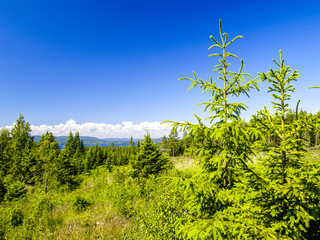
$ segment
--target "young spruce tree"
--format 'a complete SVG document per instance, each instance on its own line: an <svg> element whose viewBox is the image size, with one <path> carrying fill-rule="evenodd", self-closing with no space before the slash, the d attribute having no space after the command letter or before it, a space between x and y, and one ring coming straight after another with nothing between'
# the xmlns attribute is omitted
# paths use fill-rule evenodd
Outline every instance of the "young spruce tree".
<svg viewBox="0 0 320 240"><path fill-rule="evenodd" d="M55 138L51 132L46 132L46 134L43 134L39 141L36 151L36 158L38 162L38 167L36 176L38 176L37 180L43 182L45 194L46 193L48 192L48 188L49 186L53 186L53 184L52 184L54 176L56 173L57 166L57 162L60 151L59 147L59 143L55 141Z"/></svg>
<svg viewBox="0 0 320 240"><path fill-rule="evenodd" d="M242 36L238 36L228 42L228 34L222 32L220 19L219 29L221 42L210 36L214 43L209 49L218 48L221 52L208 55L219 57L219 64L215 66L213 71L217 73L217 80L213 81L212 76L209 81L200 80L193 71L194 78L181 78L190 80L192 84L189 89L198 87L210 95L210 101L203 103L205 111L209 111L210 115L206 120L210 120L211 126L205 125L197 115L198 124L173 122L173 129L178 128L182 131L186 131L194 138L194 151L198 156L198 160L201 170L198 174L189 179L181 179L186 187L184 194L188 203L186 207L190 211L176 222L182 239L231 239L236 237L241 238L241 231L233 226L237 222L242 223L241 211L243 211L239 205L242 200L238 193L237 185L241 183L242 175L247 174L252 177L258 178L248 166L252 152L251 147L249 125L240 118L240 112L248 107L244 104L230 101L232 97L237 97L242 94L248 95L250 89L258 89L258 79L251 80L251 75L243 72L244 63L241 59L239 70L235 72L230 69L231 65L230 58L239 59L237 56L227 51L228 46Z"/></svg>
<svg viewBox="0 0 320 240"><path fill-rule="evenodd" d="M256 118L257 128L262 129L270 135L276 136L277 141L270 143L264 140L255 142L255 147L259 153L263 152L265 157L258 158L260 172L259 175L265 180L260 186L255 188L256 197L254 204L260 209L251 217L259 216L260 226L262 230L259 237L263 237L262 232L266 233L265 238L286 239L320 239L319 217L320 187L318 178L320 171L318 162L310 162L303 158L306 154L305 148L308 143L301 138L301 131L307 131L310 127L308 116L304 117L296 117L290 122L286 117L290 110L288 101L291 99L291 92L294 92L293 82L299 77L298 71L290 69L285 63L280 49L280 61L273 60L279 68L278 70L270 69L269 72L260 74L261 80L266 81L270 84L269 91L274 99L272 103L275 110L273 114L265 108L259 112Z"/></svg>
<svg viewBox="0 0 320 240"><path fill-rule="evenodd" d="M156 174L160 172L162 170L167 169L170 165L170 158L165 155L160 153L160 152L157 146L156 146L151 138L149 133L147 133L143 141L140 146L139 151L139 153L130 160L130 164L133 170L133 176L147 178L152 174Z"/></svg>

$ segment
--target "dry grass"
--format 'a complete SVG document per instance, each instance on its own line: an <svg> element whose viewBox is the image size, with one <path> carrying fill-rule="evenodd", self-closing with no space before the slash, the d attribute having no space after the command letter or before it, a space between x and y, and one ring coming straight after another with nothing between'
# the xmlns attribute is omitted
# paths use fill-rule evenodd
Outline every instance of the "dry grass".
<svg viewBox="0 0 320 240"><path fill-rule="evenodd" d="M123 231L131 229L132 223L124 217L117 214L103 213L90 212L86 214L72 219L71 219L60 229L59 234L56 239L118 239L122 239Z"/></svg>
<svg viewBox="0 0 320 240"><path fill-rule="evenodd" d="M200 167L195 164L194 158L188 157L173 157L175 158L171 158L172 163L173 161L174 167L175 169L180 170L192 170L197 169Z"/></svg>

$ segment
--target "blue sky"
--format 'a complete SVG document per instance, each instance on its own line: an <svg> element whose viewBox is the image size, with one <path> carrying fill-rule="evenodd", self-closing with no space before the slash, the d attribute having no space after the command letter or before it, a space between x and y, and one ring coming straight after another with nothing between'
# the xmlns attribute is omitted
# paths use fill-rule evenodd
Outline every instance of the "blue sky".
<svg viewBox="0 0 320 240"><path fill-rule="evenodd" d="M202 94L198 88L187 92L190 82L176 80L181 77L191 77L193 69L203 80L216 75L212 73L213 66L217 64L217 58L207 58L211 52L206 49L212 44L209 35L218 36L218 21L222 18L222 29L232 37L240 35L244 37L233 44L231 51L243 59L246 65L244 71L256 76L258 72L267 71L274 66L272 59L279 59L279 49L282 49L286 63L292 68L299 70L300 75L292 101L293 105L301 98L301 107L309 112L317 112L320 108L320 92L316 89L308 89L308 86L320 85L319 69L320 41L320 2L314 1L230 1L226 4L221 1L97 1L93 0L63 1L36 1L13 0L0 2L0 107L1 113L0 126L10 126L17 118L21 112L33 126L43 126L39 132L59 124L65 125L73 123L75 127L66 130L79 130L86 123L99 123L108 126L120 126L119 132L129 121L138 135L137 131L143 122L147 126L166 120L185 121L194 121L193 113L204 117L203 108L197 104L209 99L208 95ZM239 98L250 107L243 116L246 120L265 105L269 108L271 99L267 91L267 85L263 83L259 92L251 92L251 99ZM97 128L93 127L90 131L92 136L106 137L121 136L128 137L134 130L123 133L108 131L104 133L92 130ZM159 127L158 136L167 130ZM89 133L83 130L82 136ZM154 126L155 136L158 128Z"/></svg>

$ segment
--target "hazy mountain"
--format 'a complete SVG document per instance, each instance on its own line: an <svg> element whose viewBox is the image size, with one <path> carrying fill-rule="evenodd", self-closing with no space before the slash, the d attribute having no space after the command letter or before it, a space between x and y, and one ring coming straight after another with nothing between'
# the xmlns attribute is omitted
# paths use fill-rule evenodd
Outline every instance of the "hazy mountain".
<svg viewBox="0 0 320 240"><path fill-rule="evenodd" d="M82 136L80 136L80 139L82 139L84 143L85 146L95 146L97 142L99 146L108 146L112 143L114 143L116 147L117 146L129 146L130 138L106 138L102 139L94 137ZM55 138L57 142L58 140L60 147L64 148L62 147L66 144L68 137L69 136L59 136L55 137ZM37 136L33 136L36 142L38 142L41 137L42 136L35 135ZM152 140L156 143L161 142L162 138L156 138ZM133 139L134 143L136 144L138 141L139 140L140 142L144 140L142 139Z"/></svg>

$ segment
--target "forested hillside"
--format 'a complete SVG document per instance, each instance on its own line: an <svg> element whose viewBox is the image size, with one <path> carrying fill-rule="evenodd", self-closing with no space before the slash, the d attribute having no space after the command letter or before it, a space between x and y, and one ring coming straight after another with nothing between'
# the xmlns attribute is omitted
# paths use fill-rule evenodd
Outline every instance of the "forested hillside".
<svg viewBox="0 0 320 240"><path fill-rule="evenodd" d="M295 82L299 80L299 72L286 65L281 49L279 60L274 60L269 71L258 73L256 79L244 71L244 61L229 51L230 45L235 43L239 36L230 40L227 33L223 33L220 20L219 39L211 35L212 43L210 57L217 58L217 64L213 69L216 74L215 79L203 80L194 72L191 78L181 78L191 81L190 89L198 88L209 97L203 105L209 118L203 119L195 115L196 123L171 121L173 130L158 143L154 142L147 131L142 141L129 140L129 146L86 146L78 133L70 133L62 149L51 132L46 132L37 142L31 135L30 125L21 114L11 130L2 129L0 135L0 239L198 239L320 239L320 134L320 109L316 114L303 111L303 99L292 106L291 97L295 90ZM249 121L244 121L240 114L249 107L237 100L240 95L250 96L250 92L258 90L262 82L266 83L273 99L271 110L265 107L252 116ZM240 68L234 69L235 61L239 61ZM306 91L319 91L317 88ZM178 132L184 136L179 138Z"/></svg>

